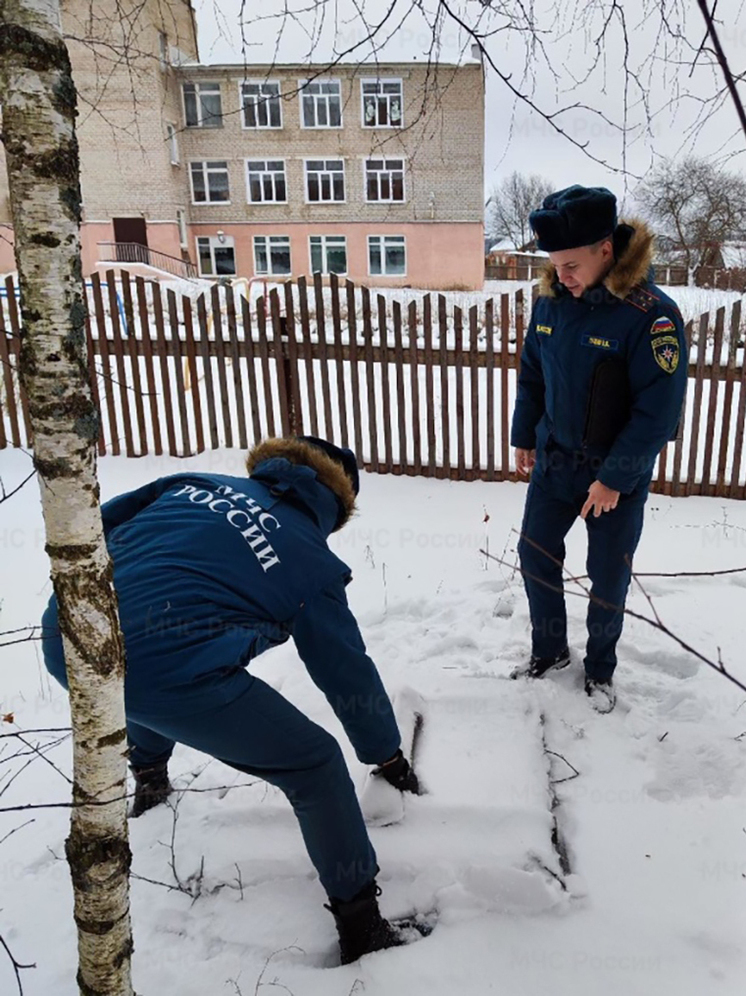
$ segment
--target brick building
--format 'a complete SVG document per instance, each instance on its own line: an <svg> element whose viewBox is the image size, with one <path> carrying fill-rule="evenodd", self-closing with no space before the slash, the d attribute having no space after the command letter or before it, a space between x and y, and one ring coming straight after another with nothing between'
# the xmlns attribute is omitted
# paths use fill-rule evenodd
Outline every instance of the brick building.
<svg viewBox="0 0 746 996"><path fill-rule="evenodd" d="M89 274L101 260L145 260L153 265L178 271L180 260L192 262L201 276L285 277L335 272L372 285L481 289L483 278L483 200L484 74L480 63L431 67L414 62L335 66L331 72L315 65L200 65L193 12L187 0L145 3L129 31L130 65L110 68L102 48L75 40L107 33L108 50L122 41L111 0L101 2L102 19L93 29L88 22L89 0L63 0L63 21L80 98L79 133L84 220L82 233L84 272ZM9 222L4 168L0 188L0 224ZM0 249L0 271L13 268L5 241Z"/></svg>

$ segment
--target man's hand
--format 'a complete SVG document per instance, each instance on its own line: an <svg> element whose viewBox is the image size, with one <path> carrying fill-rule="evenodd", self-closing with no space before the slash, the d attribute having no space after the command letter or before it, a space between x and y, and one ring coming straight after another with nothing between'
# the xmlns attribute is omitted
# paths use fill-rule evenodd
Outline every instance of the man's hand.
<svg viewBox="0 0 746 996"><path fill-rule="evenodd" d="M373 770L373 774L384 778L393 786L401 791L406 791L419 795L419 782L409 763L403 755L402 751L398 750L396 754L388 761Z"/></svg>
<svg viewBox="0 0 746 996"><path fill-rule="evenodd" d="M590 487L588 493L588 497L581 511L581 517L585 520L589 512L593 509L593 513L596 518L600 516L602 512L607 512L616 508L620 497L620 492L609 488L597 480Z"/></svg>
<svg viewBox="0 0 746 996"><path fill-rule="evenodd" d="M519 474L527 476L535 464L536 454L536 449L531 449L515 448L515 456L516 468Z"/></svg>

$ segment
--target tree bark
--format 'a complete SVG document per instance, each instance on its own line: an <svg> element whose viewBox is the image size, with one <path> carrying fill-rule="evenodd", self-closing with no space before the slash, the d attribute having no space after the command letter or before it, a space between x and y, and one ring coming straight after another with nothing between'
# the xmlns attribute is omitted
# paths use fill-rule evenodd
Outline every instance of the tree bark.
<svg viewBox="0 0 746 996"><path fill-rule="evenodd" d="M129 904L129 850L126 814L126 737L123 688L124 656L110 562L103 533L96 468L97 412L92 400L85 342L85 309L80 254L81 209L78 148L75 133L76 97L67 50L61 35L59 0L0 0L0 83L3 108L3 130L21 297L22 331L19 373L28 398L47 544L67 664L74 747L72 824L66 848L74 890L79 956L78 984L81 996L133 996L130 975L132 944Z"/></svg>

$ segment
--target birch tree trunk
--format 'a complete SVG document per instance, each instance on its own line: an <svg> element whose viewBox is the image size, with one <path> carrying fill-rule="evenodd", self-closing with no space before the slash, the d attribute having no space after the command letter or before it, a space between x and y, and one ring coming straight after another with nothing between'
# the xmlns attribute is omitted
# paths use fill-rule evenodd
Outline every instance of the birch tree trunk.
<svg viewBox="0 0 746 996"><path fill-rule="evenodd" d="M61 35L59 0L0 0L0 81L4 131L23 325L19 375L27 393L34 441L34 461L40 485L47 544L67 664L74 745L72 828L65 846L74 889L79 956L78 985L82 996L133 996L130 975L132 945L129 905L129 850L126 815L126 738L123 691L124 654L110 564L103 534L96 469L97 412L92 401L86 355L85 326L86 311L81 274L79 153L75 133L76 96L67 50Z"/></svg>

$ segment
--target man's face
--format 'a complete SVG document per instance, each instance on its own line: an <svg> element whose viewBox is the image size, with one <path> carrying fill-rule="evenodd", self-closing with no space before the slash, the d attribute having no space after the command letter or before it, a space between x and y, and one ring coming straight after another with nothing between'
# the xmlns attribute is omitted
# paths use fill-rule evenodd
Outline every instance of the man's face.
<svg viewBox="0 0 746 996"><path fill-rule="evenodd" d="M584 291L600 282L613 264L613 249L610 239L597 244L549 253L549 259L556 269L559 281L578 299Z"/></svg>

